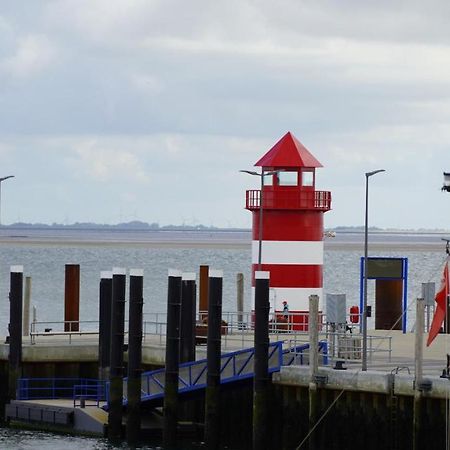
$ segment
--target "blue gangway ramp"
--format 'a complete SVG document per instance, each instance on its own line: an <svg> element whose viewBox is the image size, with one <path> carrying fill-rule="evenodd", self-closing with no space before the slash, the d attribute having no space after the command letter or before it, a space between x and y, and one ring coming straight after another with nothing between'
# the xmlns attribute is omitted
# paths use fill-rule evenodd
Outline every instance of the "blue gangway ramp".
<svg viewBox="0 0 450 450"><path fill-rule="evenodd" d="M255 350L253 347L232 352L222 354L220 371L221 377L221 384L226 384L254 377L254 358ZM179 369L179 378L178 393L182 394L206 388L207 366L207 359L202 359L196 361L180 364ZM269 373L278 372L283 365L292 365L299 358L303 359L303 352L309 349L309 344L305 344L295 347L290 350L283 350L283 341L269 343L268 359ZM143 373L141 383L141 401L146 402L163 398L164 394L165 368L155 370ZM327 362L327 345L326 341L319 342L319 349L323 354L325 365ZM127 396L127 378L124 378L123 399L123 404L127 405L128 401Z"/></svg>
<svg viewBox="0 0 450 450"><path fill-rule="evenodd" d="M92 404L99 406L100 402L109 402L109 383L100 380L75 378L22 378L18 379L16 399L20 400L43 399L73 399L74 406L78 406L81 401L88 401ZM248 348L222 354L220 371L221 375L221 384L231 383L252 378L253 374L255 348ZM283 341L271 342L268 349L269 365L269 373L277 372L283 366L306 363L309 351L309 342L301 345L291 345L289 349L283 349ZM190 392L205 389L207 378L207 359L203 359L192 362L182 363L179 367L179 376L178 391L180 395ZM165 368L154 370L141 374L141 401L146 403L164 398ZM323 358L323 364L328 364L327 341L320 341L318 349ZM127 378L124 378L123 393L123 405L127 406ZM104 408L108 410L108 403Z"/></svg>

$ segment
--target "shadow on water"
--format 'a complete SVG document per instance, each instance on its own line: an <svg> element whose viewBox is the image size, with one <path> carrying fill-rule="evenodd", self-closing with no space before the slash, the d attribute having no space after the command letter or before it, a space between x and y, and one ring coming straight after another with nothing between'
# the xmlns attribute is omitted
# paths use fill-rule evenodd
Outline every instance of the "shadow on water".
<svg viewBox="0 0 450 450"><path fill-rule="evenodd" d="M21 430L13 428L0 427L0 450L127 450L131 448L125 443L118 445L113 445L109 443L107 439L76 436L65 434L55 434L47 432L28 430ZM204 448L200 443L183 443L178 450L198 450ZM141 445L135 450L162 450L162 447L155 445L156 446Z"/></svg>

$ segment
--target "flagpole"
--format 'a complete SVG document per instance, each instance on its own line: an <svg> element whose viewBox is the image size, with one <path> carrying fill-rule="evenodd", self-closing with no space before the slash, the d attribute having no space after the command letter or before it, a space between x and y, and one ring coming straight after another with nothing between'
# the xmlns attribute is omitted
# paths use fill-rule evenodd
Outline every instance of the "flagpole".
<svg viewBox="0 0 450 450"><path fill-rule="evenodd" d="M449 333L449 297L448 286L448 282L446 279L445 284L445 293L446 303L445 326L444 331L447 336ZM445 250L447 255L446 264L448 264L448 262L450 254L450 239L440 238L444 241L446 241L446 248ZM447 377L449 374L449 366L448 353L447 356Z"/></svg>

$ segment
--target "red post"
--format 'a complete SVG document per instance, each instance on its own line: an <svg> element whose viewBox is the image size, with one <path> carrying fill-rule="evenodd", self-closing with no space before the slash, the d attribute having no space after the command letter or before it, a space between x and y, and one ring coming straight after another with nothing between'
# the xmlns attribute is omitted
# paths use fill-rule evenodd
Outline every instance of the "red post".
<svg viewBox="0 0 450 450"><path fill-rule="evenodd" d="M64 328L65 331L79 331L79 309L80 275L80 266L77 264L65 264L65 300L64 319L65 323Z"/></svg>
<svg viewBox="0 0 450 450"><path fill-rule="evenodd" d="M200 265L199 289L199 306L200 320L207 316L208 306L208 300L209 270L209 265Z"/></svg>

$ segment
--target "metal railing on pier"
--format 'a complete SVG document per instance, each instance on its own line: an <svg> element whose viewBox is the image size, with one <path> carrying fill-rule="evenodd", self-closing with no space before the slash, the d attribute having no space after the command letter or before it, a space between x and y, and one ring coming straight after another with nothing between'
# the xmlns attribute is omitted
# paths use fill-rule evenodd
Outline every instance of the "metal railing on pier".
<svg viewBox="0 0 450 450"><path fill-rule="evenodd" d="M57 399L73 399L75 407L81 404L87 406L99 406L100 402L106 401L106 392L105 390L106 382L101 380L84 378L21 378L17 381L16 398L20 400Z"/></svg>
<svg viewBox="0 0 450 450"><path fill-rule="evenodd" d="M30 340L31 344L36 344L36 338L40 336L66 336L71 344L72 341L72 336L81 336L98 335L99 323L98 321L51 321L47 322L39 321L33 321L30 325Z"/></svg>
<svg viewBox="0 0 450 450"><path fill-rule="evenodd" d="M361 360L362 354L362 336L359 332L359 324L352 324L349 315L347 323L337 325L328 323L325 314L319 314L319 340L328 341L328 354L331 359ZM291 312L285 315L281 312L274 312L269 314L269 330L271 341L283 339L287 346L305 344L309 342L308 326L309 320L309 312ZM228 350L253 346L254 312L223 312L222 317L222 333L221 340L222 349ZM144 314L144 340L156 342L162 345L165 343L166 315L162 313ZM378 358L386 358L391 362L392 346L392 337L367 335L369 361ZM198 315L196 327L196 339L198 344L206 343L207 323L208 312L202 310Z"/></svg>
<svg viewBox="0 0 450 450"><path fill-rule="evenodd" d="M359 324L351 324L350 320L346 323L337 325L328 323L324 314L319 314L319 339L328 341L328 352L331 359L337 359L360 360L362 355L362 336L359 332ZM222 349L228 351L252 347L254 338L254 312L223 312L222 317L222 328L221 341ZM291 341L300 344L307 343L309 339L308 330L309 316L308 312L292 312L285 314L277 311L269 314L269 331L271 341L283 340L289 346ZM37 337L66 336L70 345L74 336L98 336L99 321L63 321L41 322L33 321L30 327L30 335L31 343L35 345ZM167 323L167 313L145 313L143 323L143 344L150 344L165 345ZM391 362L392 346L392 337L367 335L367 343L369 363L373 359L386 358ZM200 311L197 316L195 327L196 345L206 344L208 315L206 311Z"/></svg>

